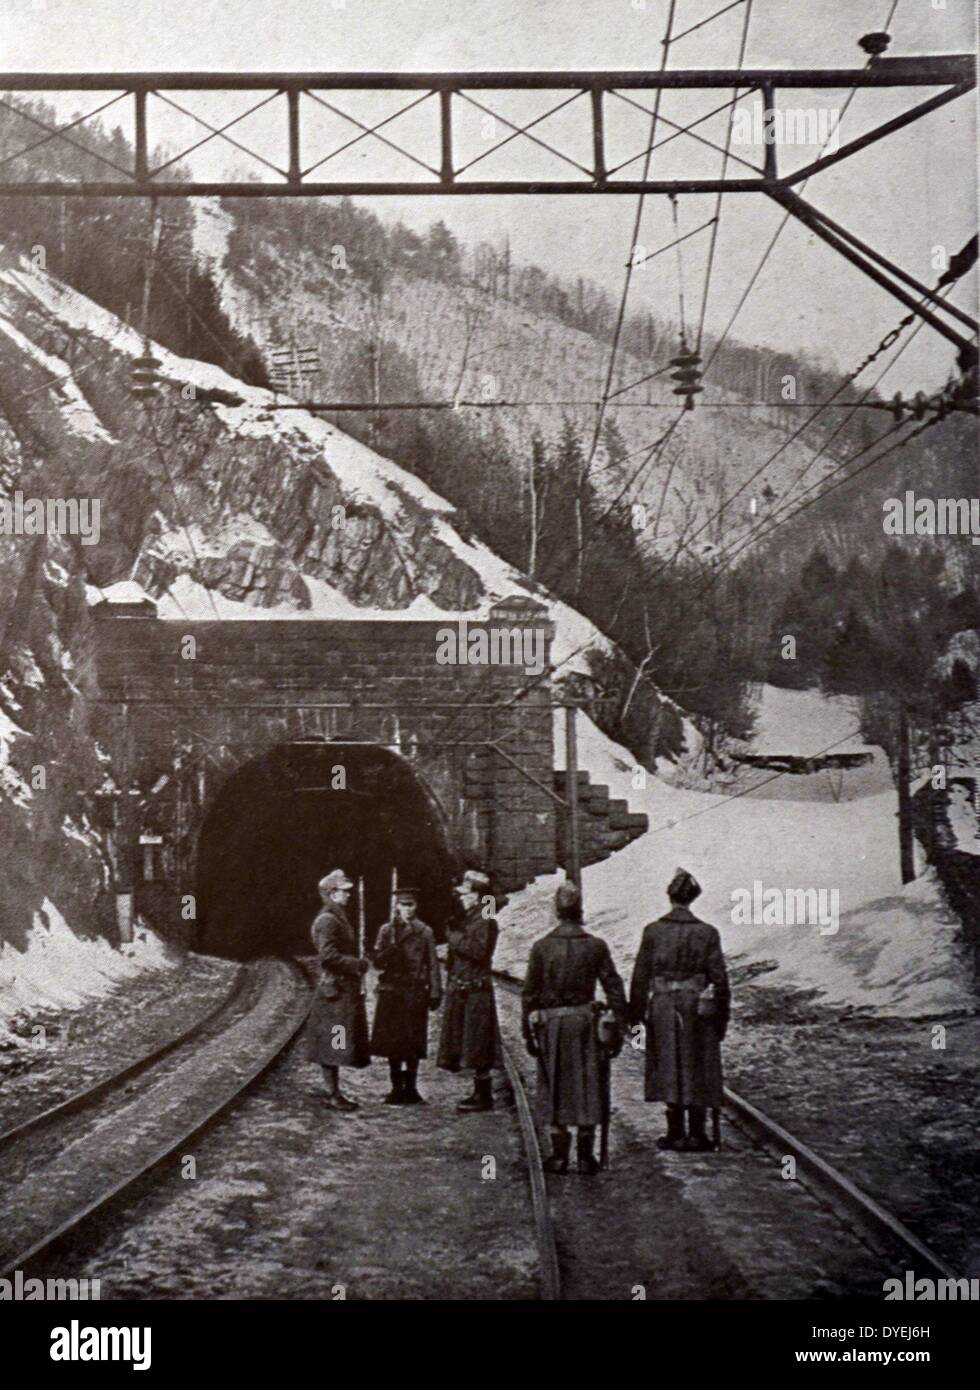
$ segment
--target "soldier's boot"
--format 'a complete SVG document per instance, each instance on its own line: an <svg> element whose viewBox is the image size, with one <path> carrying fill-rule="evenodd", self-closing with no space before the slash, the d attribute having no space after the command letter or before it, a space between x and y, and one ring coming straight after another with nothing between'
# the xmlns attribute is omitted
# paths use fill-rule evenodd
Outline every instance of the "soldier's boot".
<svg viewBox="0 0 980 1390"><path fill-rule="evenodd" d="M460 1112L473 1112L488 1111L493 1109L492 1085L492 1077L477 1077L475 1079L473 1093L459 1103L456 1109Z"/></svg>
<svg viewBox="0 0 980 1390"><path fill-rule="evenodd" d="M407 1105L426 1104L424 1099L417 1090L418 1061L410 1061L405 1063L405 1068L403 1076L403 1088L402 1103Z"/></svg>
<svg viewBox="0 0 980 1390"><path fill-rule="evenodd" d="M708 1152L713 1151L714 1147L706 1132L706 1108L698 1106L688 1107L688 1136L684 1143L684 1152Z"/></svg>
<svg viewBox="0 0 980 1390"><path fill-rule="evenodd" d="M358 1103L342 1095L339 1088L339 1075L337 1067L324 1065L322 1069L326 1086L326 1094L324 1098L327 1108L343 1112L354 1111L360 1108Z"/></svg>
<svg viewBox="0 0 980 1390"><path fill-rule="evenodd" d="M596 1175L600 1170L600 1164L594 1153L595 1126L579 1126L577 1134L577 1164L579 1173L587 1175Z"/></svg>
<svg viewBox="0 0 980 1390"><path fill-rule="evenodd" d="M389 1060L389 1069L391 1084L391 1089L382 1102L387 1105L396 1105L404 1103L404 1079L400 1061Z"/></svg>
<svg viewBox="0 0 980 1390"><path fill-rule="evenodd" d="M567 1128L553 1127L551 1133L551 1139L552 1151L549 1157L545 1159L542 1166L545 1171L555 1173L567 1174L571 1143L571 1134Z"/></svg>
<svg viewBox="0 0 980 1390"><path fill-rule="evenodd" d="M666 1135L657 1140L657 1145L661 1150L680 1151L686 1147L684 1124L684 1110L682 1106L668 1104L666 1108L667 1125L668 1127Z"/></svg>

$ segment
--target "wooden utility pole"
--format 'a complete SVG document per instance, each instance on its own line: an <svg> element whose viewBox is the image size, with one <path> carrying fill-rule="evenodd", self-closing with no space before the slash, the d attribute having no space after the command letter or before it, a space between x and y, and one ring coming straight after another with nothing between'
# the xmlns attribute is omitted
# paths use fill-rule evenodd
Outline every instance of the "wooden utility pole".
<svg viewBox="0 0 980 1390"><path fill-rule="evenodd" d="M901 880L903 885L915 881L915 870L912 807L910 785L911 759L910 754L910 734L907 708L903 697L899 702L897 763L898 811Z"/></svg>
<svg viewBox="0 0 980 1390"><path fill-rule="evenodd" d="M566 876L582 894L579 834L577 734L576 725L576 707L572 702L565 705L566 757L566 770L565 783L567 815L566 824L567 839L566 858Z"/></svg>
<svg viewBox="0 0 980 1390"><path fill-rule="evenodd" d="M535 449L535 443L532 439L529 456L528 476L529 496L530 533L530 541L528 563L528 574L533 580L537 566L538 518L538 506Z"/></svg>
<svg viewBox="0 0 980 1390"><path fill-rule="evenodd" d="M119 944L132 942L135 911L135 893L138 817L136 804L137 790L133 784L133 765L128 706L122 704L121 765L117 774L118 789L114 798L113 861L117 932Z"/></svg>

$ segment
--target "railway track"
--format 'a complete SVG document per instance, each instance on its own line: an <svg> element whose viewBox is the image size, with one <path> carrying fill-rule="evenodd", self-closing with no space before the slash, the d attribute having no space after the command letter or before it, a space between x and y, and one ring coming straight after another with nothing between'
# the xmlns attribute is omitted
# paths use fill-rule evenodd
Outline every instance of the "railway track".
<svg viewBox="0 0 980 1390"><path fill-rule="evenodd" d="M40 1111L0 1133L0 1158L11 1145L55 1121L83 1111L111 1092L132 1081L176 1050L203 1034L233 1003L245 986L246 974L244 967L239 967L222 998L188 1027L172 1036L162 1044L147 1050L132 1061L89 1086L81 1088L65 1099Z"/></svg>
<svg viewBox="0 0 980 1390"><path fill-rule="evenodd" d="M269 960L245 965L222 1001L190 1027L121 1070L0 1135L5 1172L21 1167L20 1179L0 1191L0 1274L21 1269L188 1144L262 1076L296 1037L307 1015L310 997L309 972L297 963ZM57 1151L38 1160L37 1141L49 1133L57 1140ZM130 1084L139 1077L142 1085L131 1095Z"/></svg>
<svg viewBox="0 0 980 1390"><path fill-rule="evenodd" d="M756 1149L761 1148L780 1161L791 1155L804 1186L819 1203L830 1206L846 1224L880 1247L903 1253L919 1271L944 1279L957 1279L957 1273L879 1202L782 1125L736 1092L725 1088L726 1118ZM563 1297L560 1244L552 1217L536 1130L521 1071L511 1049L504 1045L504 1061L515 1102L529 1168L531 1194L542 1275L542 1297L550 1301ZM495 972L496 981L507 994L519 996L522 982L510 974Z"/></svg>

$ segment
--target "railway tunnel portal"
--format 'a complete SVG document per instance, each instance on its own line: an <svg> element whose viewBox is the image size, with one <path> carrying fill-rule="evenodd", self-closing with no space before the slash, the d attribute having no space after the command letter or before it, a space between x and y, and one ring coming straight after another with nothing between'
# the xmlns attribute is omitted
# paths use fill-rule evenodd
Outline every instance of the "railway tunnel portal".
<svg viewBox="0 0 980 1390"><path fill-rule="evenodd" d="M485 618L467 621L467 632L487 632L487 647L502 659L485 663L444 659L451 621L402 619L326 620L304 618L195 621L160 619L152 602L98 604L95 609L96 733L110 760L106 785L96 797L96 815L110 842L119 935L127 940L137 914L165 938L229 957L305 952L321 874L338 865L364 882L365 926L369 940L387 914L393 874L421 890L420 914L440 931L451 909L451 876L470 864L487 867L497 894L505 894L558 867L561 804L554 792L552 694L547 673L553 629L544 606L523 596L495 605ZM493 631L512 633L514 641L489 644ZM523 657L544 652L543 672Z"/></svg>

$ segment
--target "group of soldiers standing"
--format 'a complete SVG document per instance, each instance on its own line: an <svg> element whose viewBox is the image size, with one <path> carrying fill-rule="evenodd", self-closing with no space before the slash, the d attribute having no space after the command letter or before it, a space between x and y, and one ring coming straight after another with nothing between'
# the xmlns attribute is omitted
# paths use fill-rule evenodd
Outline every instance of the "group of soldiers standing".
<svg viewBox="0 0 980 1390"><path fill-rule="evenodd" d="M391 921L380 927L371 956L361 954L357 934L346 910L354 884L342 870L335 870L320 880L319 889L324 906L313 923L312 936L321 967L308 1025L308 1046L311 1059L320 1063L325 1079L327 1104L334 1110L351 1111L359 1106L339 1090L339 1067L367 1067L373 1056L388 1059L392 1086L384 1103L395 1105L423 1103L416 1084L419 1062L427 1057L429 1013L443 1005L442 975L433 930L417 917L418 892L408 887L396 891ZM462 1112L492 1110L492 1071L499 1059L498 1026L492 979L492 960L498 934L497 922L483 910L490 886L486 875L471 869L455 888L461 914L448 931L447 978L437 1065L451 1072L473 1071L473 1091L457 1106ZM369 1035L362 980L372 966L380 972L373 1028Z"/></svg>
<svg viewBox="0 0 980 1390"><path fill-rule="evenodd" d="M718 1146L706 1131L708 1110L718 1111L724 1099L720 1048L729 1020L730 990L718 931L689 910L702 889L691 874L679 868L667 888L670 911L644 928L627 995L606 943L584 929L581 895L572 883L561 884L555 895L556 926L532 945L522 992L522 1026L526 1049L536 1060L538 1118L550 1129L551 1151L544 1164L550 1172L567 1173L574 1127L578 1172L594 1175L604 1164L609 1115L609 1071L632 1025L645 1025L645 1100L666 1105L667 1131L657 1144L664 1150L702 1153ZM354 883L339 869L319 882L324 905L311 929L321 968L309 1021L309 1055L323 1067L327 1105L342 1112L359 1108L339 1090L340 1066L367 1067L372 1056L387 1059L392 1083L385 1104L422 1104L417 1087L418 1065L427 1055L429 1012L443 1007L437 1066L452 1072L471 1070L474 1089L456 1107L463 1113L493 1109L492 1072L501 1055L491 967L498 934L487 875L469 870L455 890L461 911L448 930L446 990L433 931L417 917L418 894L412 888L397 891L391 920L379 930L371 955L361 955L356 932L345 911ZM370 1036L361 981L372 965L380 972L375 1016ZM594 1154L597 1129L604 1135L599 1158Z"/></svg>

